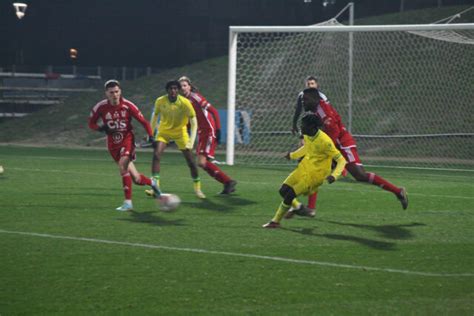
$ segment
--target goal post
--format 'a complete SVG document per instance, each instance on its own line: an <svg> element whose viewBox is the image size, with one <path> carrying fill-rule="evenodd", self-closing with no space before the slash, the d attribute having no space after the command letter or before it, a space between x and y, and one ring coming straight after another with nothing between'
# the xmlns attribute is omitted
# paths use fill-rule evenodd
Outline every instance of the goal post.
<svg viewBox="0 0 474 316"><path fill-rule="evenodd" d="M297 94L304 88L304 79L309 75L317 75L321 88L356 139L359 153L364 163L388 166L442 168L473 170L474 166L474 103L474 23L452 24L346 26L332 21L331 25L299 26L230 26L229 33L228 117L226 162L231 165L238 163L271 165L288 163L281 158L286 151L296 148L298 140L290 132Z"/></svg>

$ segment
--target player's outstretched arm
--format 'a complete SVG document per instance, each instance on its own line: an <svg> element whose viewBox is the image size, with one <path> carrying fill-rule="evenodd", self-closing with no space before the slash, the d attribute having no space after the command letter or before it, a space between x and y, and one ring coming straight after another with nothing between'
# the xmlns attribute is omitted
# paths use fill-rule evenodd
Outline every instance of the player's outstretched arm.
<svg viewBox="0 0 474 316"><path fill-rule="evenodd" d="M152 128L151 128L150 124L144 117L140 110L134 105L130 105L130 112L132 116L133 117L143 126L146 131L148 136L153 136Z"/></svg>
<svg viewBox="0 0 474 316"><path fill-rule="evenodd" d="M193 117L189 119L190 121L191 132L188 143L186 146L186 148L191 149L193 148L197 133L197 121L196 117Z"/></svg>
<svg viewBox="0 0 474 316"><path fill-rule="evenodd" d="M295 160L304 157L306 153L306 146L302 146L295 151L290 153L289 155L290 159L291 159Z"/></svg>
<svg viewBox="0 0 474 316"><path fill-rule="evenodd" d="M339 152L339 155L335 157L334 157L336 161L336 166L333 170L331 174L326 179L330 184L336 181L336 180L341 174L346 164L346 161L344 157Z"/></svg>

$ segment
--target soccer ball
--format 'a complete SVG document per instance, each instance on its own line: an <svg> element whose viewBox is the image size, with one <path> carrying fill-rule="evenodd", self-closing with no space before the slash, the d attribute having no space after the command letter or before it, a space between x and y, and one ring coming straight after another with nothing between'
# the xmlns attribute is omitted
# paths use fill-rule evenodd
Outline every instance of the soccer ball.
<svg viewBox="0 0 474 316"><path fill-rule="evenodd" d="M0 175L4 173L4 169L3 166L0 165Z"/></svg>
<svg viewBox="0 0 474 316"><path fill-rule="evenodd" d="M161 195L159 199L159 207L161 211L165 211L167 212L172 211L178 208L181 202L180 198L177 195L173 194L161 194Z"/></svg>

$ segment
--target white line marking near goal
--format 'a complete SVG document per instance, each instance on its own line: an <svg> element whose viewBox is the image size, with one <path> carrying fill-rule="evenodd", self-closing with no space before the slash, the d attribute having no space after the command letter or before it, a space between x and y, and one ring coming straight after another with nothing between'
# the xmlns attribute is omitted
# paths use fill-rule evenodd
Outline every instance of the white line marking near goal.
<svg viewBox="0 0 474 316"><path fill-rule="evenodd" d="M30 232L12 231L0 229L0 233L22 235L37 237L79 241L126 246L153 249L199 253L249 258L300 264L314 265L330 267L352 269L367 271L372 271L394 273L433 277L473 277L474 273L441 273L414 271L397 269L362 266L309 260L293 259L289 258L268 256L251 254L208 250L204 249L172 247L168 246L137 243L124 242L90 238L65 236L37 233Z"/></svg>

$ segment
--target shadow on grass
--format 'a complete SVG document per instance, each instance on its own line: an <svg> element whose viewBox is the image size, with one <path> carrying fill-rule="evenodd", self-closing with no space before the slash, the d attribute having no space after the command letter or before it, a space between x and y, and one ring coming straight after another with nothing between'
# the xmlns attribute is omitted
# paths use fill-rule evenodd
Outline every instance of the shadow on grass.
<svg viewBox="0 0 474 316"><path fill-rule="evenodd" d="M190 201L182 202L182 205L186 205L195 208L206 210L216 211L221 212L227 212L232 211L236 209L240 209L243 206L251 205L257 203L254 201L242 198L238 196L232 195L219 195L212 197L212 199L209 198L198 201ZM220 203L216 203L217 200Z"/></svg>
<svg viewBox="0 0 474 316"><path fill-rule="evenodd" d="M141 212L141 213L133 211L127 212L132 216L129 218L119 218L118 220L122 221L126 221L134 223L145 223L153 225L162 226L185 226L184 220L180 219L176 220L168 220L159 216L155 216L156 211Z"/></svg>
<svg viewBox="0 0 474 316"><path fill-rule="evenodd" d="M396 244L392 242L387 242L364 238L359 237L355 236L338 234L331 234L325 233L323 234L315 233L313 228L294 229L282 228L285 230L305 235L327 238L329 239L355 242L368 247L379 250L389 251L396 250Z"/></svg>
<svg viewBox="0 0 474 316"><path fill-rule="evenodd" d="M374 225L362 224L348 223L326 220L328 221L321 220L319 221L343 226L347 226L364 229L376 232L385 238L394 239L408 239L413 238L413 233L409 230L407 228L413 227L424 226L427 224L414 222L409 224L385 225Z"/></svg>

